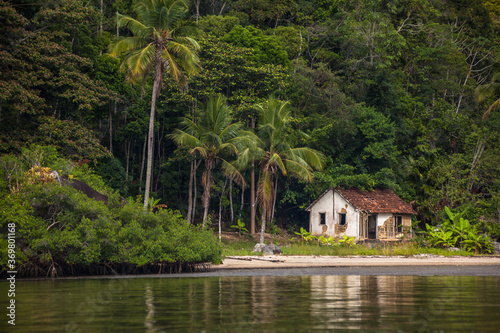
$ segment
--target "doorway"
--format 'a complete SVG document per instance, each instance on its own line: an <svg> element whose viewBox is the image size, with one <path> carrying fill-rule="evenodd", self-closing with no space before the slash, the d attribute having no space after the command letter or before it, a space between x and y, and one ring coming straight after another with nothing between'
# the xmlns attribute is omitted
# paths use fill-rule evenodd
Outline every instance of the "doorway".
<svg viewBox="0 0 500 333"><path fill-rule="evenodd" d="M368 216L368 239L377 239L377 214L373 214Z"/></svg>

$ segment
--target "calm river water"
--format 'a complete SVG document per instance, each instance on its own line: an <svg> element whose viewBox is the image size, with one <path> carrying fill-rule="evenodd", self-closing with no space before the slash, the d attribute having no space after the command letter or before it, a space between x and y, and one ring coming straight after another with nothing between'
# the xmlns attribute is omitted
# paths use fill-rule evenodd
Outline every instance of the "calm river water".
<svg viewBox="0 0 500 333"><path fill-rule="evenodd" d="M500 332L500 276L396 276L326 275L279 276L235 276L96 278L37 280L18 280L16 287L16 329L11 331L4 313L0 331L31 332L274 332L345 331L349 330L403 332ZM0 293L6 296L8 284L1 282Z"/></svg>

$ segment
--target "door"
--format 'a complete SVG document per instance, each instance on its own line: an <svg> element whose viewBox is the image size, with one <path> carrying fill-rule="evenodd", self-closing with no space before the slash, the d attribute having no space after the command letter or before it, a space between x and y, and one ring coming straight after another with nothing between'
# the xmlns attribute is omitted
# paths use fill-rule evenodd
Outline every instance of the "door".
<svg viewBox="0 0 500 333"><path fill-rule="evenodd" d="M368 216L368 239L377 239L377 215L375 214Z"/></svg>

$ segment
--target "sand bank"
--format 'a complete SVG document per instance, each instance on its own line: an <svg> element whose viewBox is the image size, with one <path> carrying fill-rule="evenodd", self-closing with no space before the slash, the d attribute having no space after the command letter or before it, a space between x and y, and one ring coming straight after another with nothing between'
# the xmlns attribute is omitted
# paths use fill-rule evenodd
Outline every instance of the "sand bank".
<svg viewBox="0 0 500 333"><path fill-rule="evenodd" d="M500 257L450 257L427 255L419 255L411 257L395 256L353 256L347 257L325 256L292 256L274 255L272 256L237 256L226 257L222 265L214 265L213 268L218 270L225 269L247 269L256 268L260 269L269 268L300 268L323 267L377 267L400 266L483 266L497 266L500 273Z"/></svg>

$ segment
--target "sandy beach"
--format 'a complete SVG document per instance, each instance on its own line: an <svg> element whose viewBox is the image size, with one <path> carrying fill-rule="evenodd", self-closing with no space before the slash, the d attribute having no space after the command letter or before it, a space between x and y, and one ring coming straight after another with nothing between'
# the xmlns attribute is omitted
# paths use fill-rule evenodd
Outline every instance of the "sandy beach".
<svg viewBox="0 0 500 333"><path fill-rule="evenodd" d="M285 268L336 267L372 267L415 266L497 266L500 273L500 256L490 257L450 257L427 255L420 255L411 257L397 256L351 256L347 257L327 256L295 256L273 255L265 256L230 256L225 258L223 264L214 266L215 269L220 269Z"/></svg>

